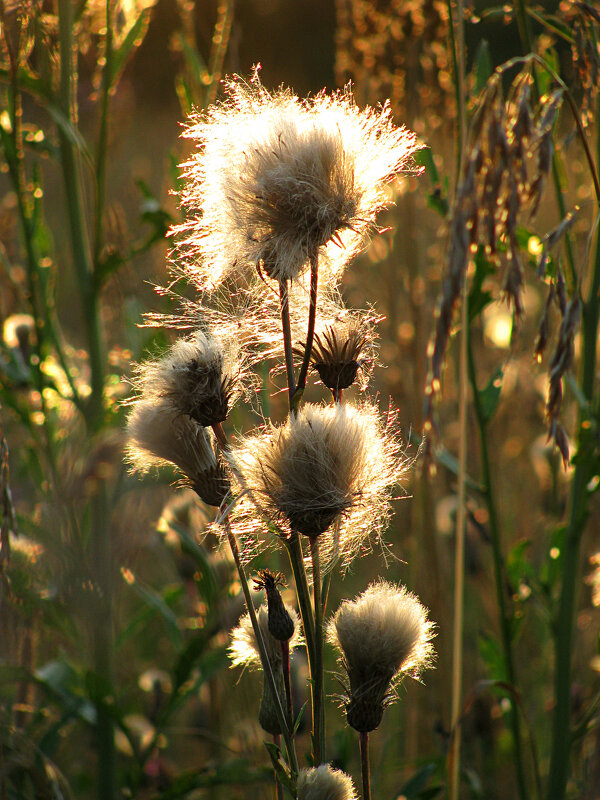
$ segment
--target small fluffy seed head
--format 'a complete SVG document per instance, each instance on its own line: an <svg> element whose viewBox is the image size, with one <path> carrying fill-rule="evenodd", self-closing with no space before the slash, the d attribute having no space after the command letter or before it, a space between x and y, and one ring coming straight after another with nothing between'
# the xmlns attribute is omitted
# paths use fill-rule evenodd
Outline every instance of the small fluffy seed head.
<svg viewBox="0 0 600 800"><path fill-rule="evenodd" d="M358 731L367 732L376 728L380 724L384 708L391 700L391 688L406 674L416 676L431 663L433 652L432 642L433 625L428 619L428 613L415 596L402 586L382 581L370 585L356 600L343 602L328 626L328 640L340 650L342 664L348 677L346 705L348 723Z"/></svg>
<svg viewBox="0 0 600 800"><path fill-rule="evenodd" d="M325 406L306 404L281 427L272 426L262 433L246 438L232 455L236 473L243 486L249 490L248 503L240 503L232 512L233 523L239 531L264 528L264 518L276 525L281 535L287 537L292 529L311 537L319 536L324 569L340 560L345 567L372 535L380 532L389 516L391 491L406 466L391 424L382 421L377 409L365 403L359 406L345 405Z"/></svg>
<svg viewBox="0 0 600 800"><path fill-rule="evenodd" d="M179 339L162 358L142 364L138 369L138 380L145 394L167 399L179 413L187 415L201 425L207 427L222 422L226 419L231 402L239 392L241 377L240 357L234 344L223 341L214 335L198 331L188 339Z"/></svg>
<svg viewBox="0 0 600 800"><path fill-rule="evenodd" d="M353 384L356 378L358 370L361 364L361 354L368 342L368 333L351 319L347 324L341 323L328 326L315 333L311 354L310 363L317 372L322 383L330 389L335 395Z"/></svg>
<svg viewBox="0 0 600 800"><path fill-rule="evenodd" d="M356 795L351 778L341 771L334 769L329 764L324 764L319 767L301 770L298 776L297 787L297 800L356 800Z"/></svg>
<svg viewBox="0 0 600 800"><path fill-rule="evenodd" d="M203 501L210 505L219 506L229 490L229 479L225 466L215 452L212 436L190 417L181 414L168 397L143 396L134 402L127 422L128 447L126 453L134 471L146 474L151 468L172 464L176 466Z"/></svg>
<svg viewBox="0 0 600 800"><path fill-rule="evenodd" d="M249 614L245 614L240 620L237 627L231 632L231 641L228 651L233 666L261 666L260 653ZM270 663L274 666L280 665L282 660L281 643L269 632L268 608L263 603L257 611L257 617ZM294 623L294 633L289 642L290 650L302 643L302 639L299 618L295 610L286 605L285 610Z"/></svg>
<svg viewBox="0 0 600 800"><path fill-rule="evenodd" d="M188 274L202 290L212 290L231 274L251 264L276 280L294 280L317 255L334 276L362 246L365 236L374 229L376 214L392 202L385 185L397 174L406 170L417 145L414 133L393 125L389 108L357 110L350 92L322 93L304 102L286 88L270 94L256 78L250 85L235 77L225 83L226 100L193 119L185 135L196 142L199 150L183 167L184 189L181 202L189 213L189 220L176 230L180 254L188 265Z"/></svg>

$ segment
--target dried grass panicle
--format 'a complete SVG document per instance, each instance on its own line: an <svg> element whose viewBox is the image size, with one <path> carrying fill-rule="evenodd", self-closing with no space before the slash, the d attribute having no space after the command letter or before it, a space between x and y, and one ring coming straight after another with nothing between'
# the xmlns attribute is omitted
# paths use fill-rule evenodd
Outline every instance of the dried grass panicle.
<svg viewBox="0 0 600 800"><path fill-rule="evenodd" d="M572 55L575 79L582 94L582 118L585 124L590 124L594 119L595 100L600 82L600 12L587 3L578 2L570 5L568 10L571 14L567 21L572 25L573 34Z"/></svg>
<svg viewBox="0 0 600 800"><path fill-rule="evenodd" d="M245 614L239 621L238 625L231 633L231 639L228 651L232 666L240 666L261 667L260 653L249 614ZM268 619L268 608L263 603L257 611L257 618L270 663L274 667L280 666L282 659L281 642L270 633ZM285 608L294 624L294 633L289 642L290 650L303 644L300 621L298 615L294 609L286 604Z"/></svg>
<svg viewBox="0 0 600 800"><path fill-rule="evenodd" d="M256 78L249 85L236 76L225 83L226 99L208 110L207 114L193 118L185 134L198 145L198 150L183 167L184 188L181 201L188 213L188 220L176 229L178 254L188 266L189 278L202 290L212 291L226 278L251 264L276 280L294 280L303 272L312 258L320 257L326 274L337 275L352 256L362 247L365 236L375 229L376 214L392 202L385 186L395 175L411 168L411 156L418 146L413 132L393 126L388 108L358 110L349 92L323 93L303 102L287 88L270 94Z"/></svg>
<svg viewBox="0 0 600 800"><path fill-rule="evenodd" d="M507 301L512 305L516 322L523 313L524 274L518 239L518 225L521 214L528 208L532 216L536 212L551 164L554 125L563 95L559 90L548 97L535 109L531 102L531 76L528 67L515 77L505 100L502 85L502 69L497 70L488 82L473 120L466 152L471 153L464 163L451 214L448 265L438 308L434 335L430 347L430 373L426 390L425 415L426 429L433 427L433 399L439 390L444 359L456 307L470 261L480 247L495 266L504 265L502 287Z"/></svg>
<svg viewBox="0 0 600 800"><path fill-rule="evenodd" d="M357 800L353 784L351 778L339 770L333 768L328 764L323 764L318 767L300 770L297 783L297 800Z"/></svg>
<svg viewBox="0 0 600 800"><path fill-rule="evenodd" d="M181 414L170 399L149 395L134 401L127 422L127 435L129 440L127 455L133 470L144 473L152 468L173 464L180 470L186 483L193 488L203 501L210 505L219 506L228 492L230 483L227 468L215 451L214 437L188 416Z"/></svg>
<svg viewBox="0 0 600 800"><path fill-rule="evenodd" d="M422 670L431 665L433 654L432 638L434 625L428 620L428 613L416 597L403 586L381 580L370 585L365 592L353 601L344 600L328 625L328 639L339 650L341 663L347 675L346 695L345 700L348 723L358 731L367 732L376 728L380 724L384 708L393 698L394 687L404 675L418 676Z"/></svg>
<svg viewBox="0 0 600 800"><path fill-rule="evenodd" d="M264 519L275 525L284 538L293 529L312 537L320 535L320 549L326 569L339 560L345 567L373 535L378 536L389 516L391 492L406 467L392 420L383 421L376 408L365 403L357 407L348 404L325 407L307 404L281 427L271 426L261 433L244 439L231 455L243 486L249 490L253 504L240 504L231 512L234 525L257 530L264 526Z"/></svg>
<svg viewBox="0 0 600 800"><path fill-rule="evenodd" d="M187 415L202 426L209 427L225 420L232 404L242 391L244 371L241 349L233 337L226 339L199 330L186 339L180 339L159 359L141 364L137 369L137 381L142 392L147 396L168 399L176 413Z"/></svg>

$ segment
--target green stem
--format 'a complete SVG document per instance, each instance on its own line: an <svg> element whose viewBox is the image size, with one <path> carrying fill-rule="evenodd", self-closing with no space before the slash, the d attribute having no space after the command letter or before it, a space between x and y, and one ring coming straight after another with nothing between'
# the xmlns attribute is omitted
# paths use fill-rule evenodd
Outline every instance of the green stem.
<svg viewBox="0 0 600 800"><path fill-rule="evenodd" d="M102 90L101 111L97 150L95 176L96 174L96 206L93 260L94 274L98 275L104 237L104 210L106 198L106 169L108 145L108 124L109 120L113 47L112 0L106 0L106 31L104 49L104 66L102 80Z"/></svg>
<svg viewBox="0 0 600 800"><path fill-rule="evenodd" d="M315 536L310 538L310 546L313 574L314 609L315 629L315 651L314 670L312 676L314 689L313 694L313 760L315 767L323 763L325 750L324 698L323 663L323 612L321 600L321 578L320 571L319 538Z"/></svg>
<svg viewBox="0 0 600 800"><path fill-rule="evenodd" d="M276 800L284 800L283 787L276 774L275 775L275 788ZM281 746L281 735L277 734L273 736L273 742L280 750Z"/></svg>
<svg viewBox="0 0 600 800"><path fill-rule="evenodd" d="M276 714L282 731L291 768L295 776L298 772L298 764L294 744L282 702L279 694L258 621L247 578L241 559L237 541L227 518L225 518L224 523L228 540L241 585L253 630L259 650L264 675L275 702Z"/></svg>
<svg viewBox="0 0 600 800"><path fill-rule="evenodd" d="M103 410L104 359L96 290L89 245L83 217L83 201L78 160L73 143L60 128L58 132L60 146L62 170L65 188L73 257L83 306L83 319L86 330L91 376L91 393L89 401L89 420L92 430L98 430L102 424ZM59 0L60 78L60 93L61 109L69 121L76 123L73 111L74 76L73 67L74 53L72 33L73 29L73 4L71 0Z"/></svg>
<svg viewBox="0 0 600 800"><path fill-rule="evenodd" d="M504 590L505 581L500 529L493 488L487 438L487 425L481 404L481 397L477 386L476 371L471 339L468 334L467 343L468 372L473 398L473 402L479 437L482 472L483 473L482 490L487 507L492 548L496 598L499 613L504 666L508 683L516 690L516 680L512 648L511 621L507 612ZM528 797L522 754L519 710L516 702L510 697L511 709L510 718L519 796L524 800Z"/></svg>
<svg viewBox="0 0 600 800"><path fill-rule="evenodd" d="M371 800L370 777L369 741L369 732L361 732L359 735L359 742L361 762L361 770L363 791L362 800Z"/></svg>
<svg viewBox="0 0 600 800"><path fill-rule="evenodd" d="M282 667L286 697L286 707L289 723L293 729L294 718L293 720L293 705L291 689L290 672L290 658L289 641L281 641Z"/></svg>
<svg viewBox="0 0 600 800"><path fill-rule="evenodd" d="M563 800L566 795L572 739L570 722L571 716L571 671L576 593L580 578L580 545L588 514L589 497L587 485L591 476L592 455L587 451L594 446L591 440L593 436L589 418L593 399L600 298L600 231L596 235L596 244L591 284L587 300L583 304L583 367L581 385L582 392L589 404L579 411L577 456L571 491L568 521L563 544L561 559L562 582L555 631L555 667L554 706L552 726L552 739L547 798L551 800ZM598 161L600 164L600 133L598 139ZM600 113L600 101L597 108Z"/></svg>
<svg viewBox="0 0 600 800"><path fill-rule="evenodd" d="M293 408L293 399L296 389L293 359L291 329L289 307L289 298L287 282L282 280L279 285L280 291L280 308L282 327L286 372L288 387L289 404L290 410Z"/></svg>
<svg viewBox="0 0 600 800"><path fill-rule="evenodd" d="M294 578L307 648L310 666L314 661L315 637L315 631L310 599L310 593L305 569L303 552L298 532L293 531L286 544Z"/></svg>

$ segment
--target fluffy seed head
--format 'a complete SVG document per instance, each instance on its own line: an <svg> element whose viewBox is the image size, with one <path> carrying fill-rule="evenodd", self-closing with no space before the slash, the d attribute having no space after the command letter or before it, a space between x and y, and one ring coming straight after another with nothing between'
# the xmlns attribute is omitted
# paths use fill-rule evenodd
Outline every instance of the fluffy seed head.
<svg viewBox="0 0 600 800"><path fill-rule="evenodd" d="M385 705L391 701L391 688L405 673L416 677L430 663L433 655L432 639L433 625L428 619L428 613L416 597L403 586L381 581L370 585L356 600L343 602L328 626L328 640L340 650L342 663L348 678L346 710L349 724L360 732L374 730L380 723Z"/></svg>
<svg viewBox="0 0 600 800"><path fill-rule="evenodd" d="M239 354L232 343L226 344L215 336L197 330L191 338L178 340L162 358L144 363L138 369L138 379L144 393L168 400L179 413L187 415L203 426L210 426L225 420L232 400L239 392L241 373Z"/></svg>
<svg viewBox="0 0 600 800"><path fill-rule="evenodd" d="M328 326L315 334L311 355L311 364L317 372L323 384L336 394L352 385L355 381L360 364L360 356L368 341L368 333L352 320L348 323Z"/></svg>
<svg viewBox="0 0 600 800"><path fill-rule="evenodd" d="M181 414L168 397L143 396L134 402L127 423L127 433L129 440L127 454L133 470L144 473L155 467L173 464L182 472L186 481L208 505L219 506L229 490L229 479L224 465L216 454L211 436L206 430L188 416Z"/></svg>
<svg viewBox="0 0 600 800"><path fill-rule="evenodd" d="M379 533L388 517L391 492L406 465L391 427L382 422L377 409L365 403L360 406L345 405L325 406L306 404L281 427L272 426L263 432L245 439L232 455L236 470L251 499L246 504L240 503L232 512L233 523L240 528L264 528L264 518L275 525L285 538L294 529L310 537L320 536L320 548L326 569L339 560L346 566L366 542L370 534Z"/></svg>
<svg viewBox="0 0 600 800"><path fill-rule="evenodd" d="M231 632L231 641L228 651L233 666L261 666L260 653L249 614L245 614L239 621L238 626ZM270 663L274 666L280 665L282 660L281 643L269 632L268 608L263 603L257 611L257 617ZM294 632L289 642L290 650L302 643L302 639L299 618L294 609L286 605L285 609L294 624Z"/></svg>
<svg viewBox="0 0 600 800"><path fill-rule="evenodd" d="M351 778L341 771L334 769L329 764L324 764L319 767L301 770L298 776L297 789L298 800L356 800L356 796Z"/></svg>
<svg viewBox="0 0 600 800"><path fill-rule="evenodd" d="M189 220L174 231L179 237L178 247L191 277L202 290L212 290L233 272L251 264L275 279L294 280L317 255L329 268L329 274L335 275L361 247L365 236L374 229L376 214L391 203L385 186L396 174L406 170L417 145L413 132L393 126L389 108L357 110L349 91L327 95L323 93L303 102L287 88L270 94L256 78L250 85L235 77L225 84L226 100L193 119L185 135L197 142L198 150L183 167L184 188L182 202L189 212Z"/></svg>

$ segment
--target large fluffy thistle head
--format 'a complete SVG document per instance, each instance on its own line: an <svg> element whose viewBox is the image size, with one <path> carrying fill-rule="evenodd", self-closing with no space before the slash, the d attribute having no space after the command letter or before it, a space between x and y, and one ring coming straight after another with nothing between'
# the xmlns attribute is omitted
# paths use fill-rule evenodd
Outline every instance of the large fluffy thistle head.
<svg viewBox="0 0 600 800"><path fill-rule="evenodd" d="M387 519L392 488L397 482L406 464L400 454L398 440L392 433L392 427L382 420L376 408L365 403L358 407L350 405L323 406L306 404L282 426L272 426L257 435L248 437L234 450L232 457L239 480L248 491L246 502L239 503L232 513L233 525L265 527L257 513L276 525L284 537L293 529L311 537L318 537L325 565L340 560L345 566L359 550L371 533L378 533Z"/></svg>
<svg viewBox="0 0 600 800"><path fill-rule="evenodd" d="M384 708L393 697L392 688L405 673L416 676L430 663L433 655L432 639L433 625L428 619L428 613L417 598L404 587L381 580L372 584L355 600L343 602L330 622L328 629L328 638L340 651L342 664L348 676L346 711L349 725L359 731L366 732L375 729L380 724Z"/></svg>
<svg viewBox="0 0 600 800"><path fill-rule="evenodd" d="M226 99L192 120L185 135L195 141L199 149L184 166L182 202L188 211L189 220L178 228L180 253L188 263L190 277L203 289L211 290L234 271L251 264L277 280L294 280L314 257L322 256L335 276L361 246L366 235L373 230L377 213L392 202L385 186L396 174L406 170L417 145L413 132L393 126L389 108L358 110L349 91L320 95L302 101L287 88L270 94L256 78L250 85L235 77L225 83Z"/></svg>
<svg viewBox="0 0 600 800"><path fill-rule="evenodd" d="M297 794L298 800L356 800L356 796L351 778L339 770L334 769L327 763L314 768L302 769L298 775L297 788Z"/></svg>

